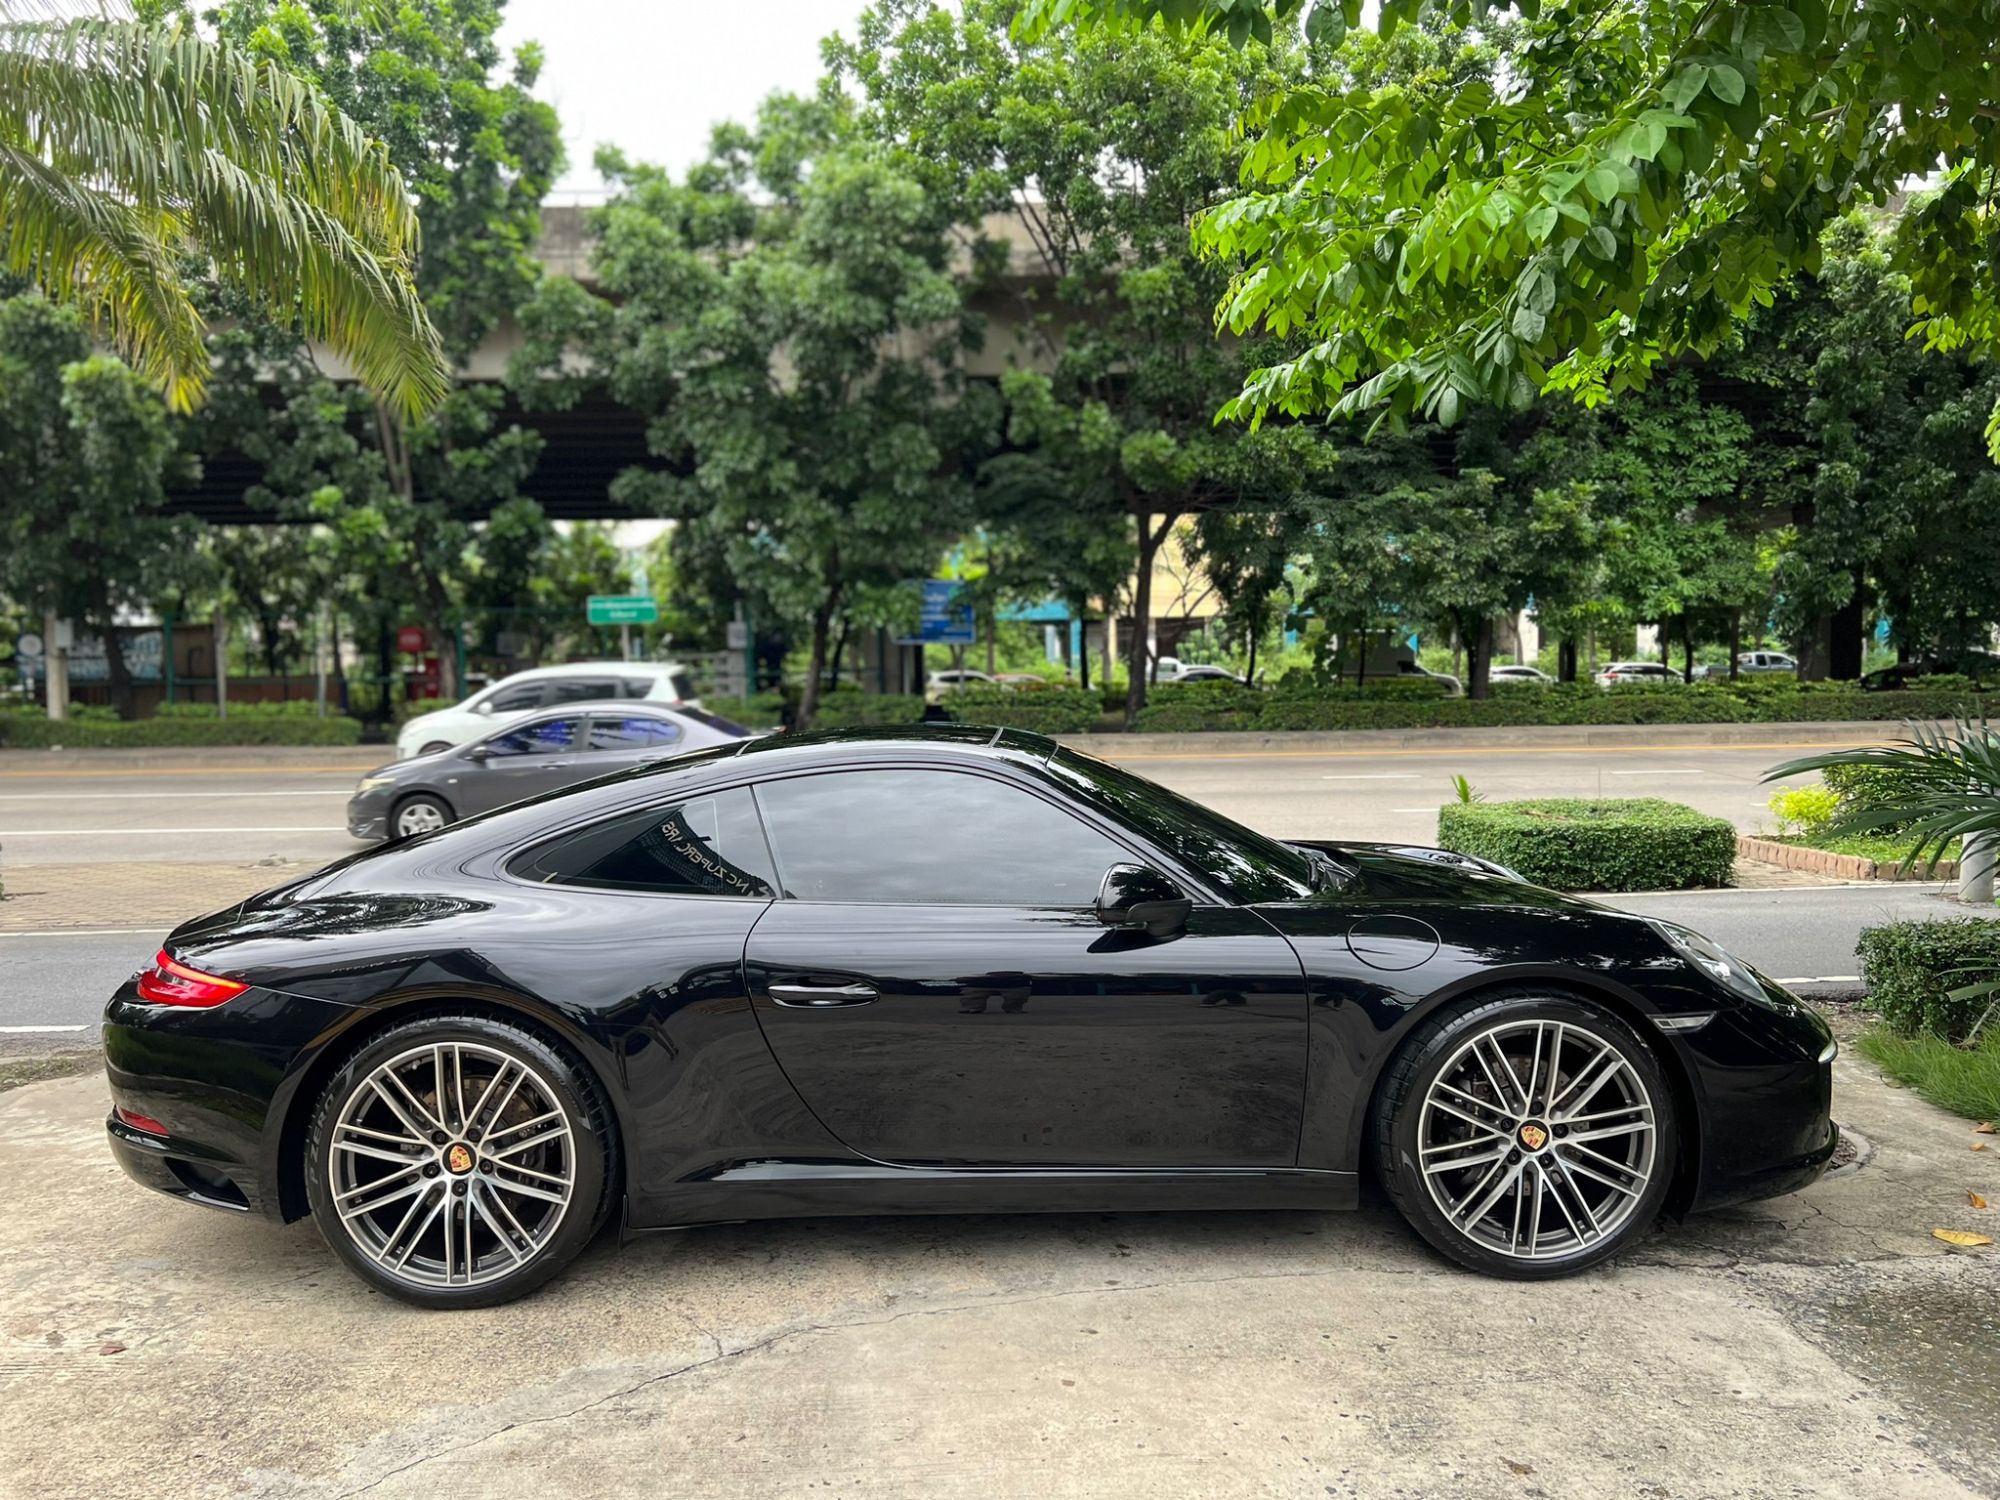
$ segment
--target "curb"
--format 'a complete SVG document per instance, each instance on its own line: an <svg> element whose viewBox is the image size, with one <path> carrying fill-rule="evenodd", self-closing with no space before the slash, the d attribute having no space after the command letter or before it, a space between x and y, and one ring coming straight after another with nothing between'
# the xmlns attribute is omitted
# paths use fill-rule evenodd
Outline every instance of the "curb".
<svg viewBox="0 0 2000 1500"><path fill-rule="evenodd" d="M1741 833L1737 837L1737 856L1786 868L1821 874L1837 879L1923 882L1951 880L1958 876L1958 862L1940 859L1935 866L1911 866L1899 861L1881 861L1762 838Z"/></svg>

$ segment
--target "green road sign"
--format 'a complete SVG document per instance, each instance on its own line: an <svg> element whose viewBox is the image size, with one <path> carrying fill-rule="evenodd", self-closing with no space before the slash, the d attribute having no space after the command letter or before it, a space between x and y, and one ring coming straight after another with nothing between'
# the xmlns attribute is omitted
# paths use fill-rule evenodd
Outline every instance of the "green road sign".
<svg viewBox="0 0 2000 1500"><path fill-rule="evenodd" d="M589 596L587 600L587 622L592 625L616 625L649 624L657 622L659 613L656 601L649 595L618 595Z"/></svg>

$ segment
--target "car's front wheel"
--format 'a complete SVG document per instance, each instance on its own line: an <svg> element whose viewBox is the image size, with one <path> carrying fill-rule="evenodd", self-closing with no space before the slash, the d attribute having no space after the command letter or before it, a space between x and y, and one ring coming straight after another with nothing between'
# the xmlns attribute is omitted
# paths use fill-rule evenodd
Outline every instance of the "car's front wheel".
<svg viewBox="0 0 2000 1500"><path fill-rule="evenodd" d="M442 799L430 794L416 794L405 798L397 803L391 817L391 830L397 837L409 837L442 829L453 821L453 810Z"/></svg>
<svg viewBox="0 0 2000 1500"><path fill-rule="evenodd" d="M1393 1201L1417 1231L1446 1256L1486 1274L1528 1279L1570 1274L1611 1258L1647 1232L1659 1213L1672 1177L1678 1136L1673 1095L1654 1052L1627 1024L1593 1005L1565 996L1513 991L1485 996L1423 1024L1394 1059L1375 1105L1373 1129L1377 1169Z"/></svg>
<svg viewBox="0 0 2000 1500"><path fill-rule="evenodd" d="M476 1014L441 1014L396 1025L364 1045L329 1081L317 1102L307 1145L306 1180L312 1211L327 1242L364 1281L402 1300L431 1308L480 1307L508 1301L542 1285L580 1252L610 1212L616 1151L607 1106L594 1079L543 1037L507 1022Z"/></svg>

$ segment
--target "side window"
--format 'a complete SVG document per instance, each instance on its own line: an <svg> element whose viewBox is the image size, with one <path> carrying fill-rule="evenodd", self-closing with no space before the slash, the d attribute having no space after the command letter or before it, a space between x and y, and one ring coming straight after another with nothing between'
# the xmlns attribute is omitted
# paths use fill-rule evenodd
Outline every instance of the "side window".
<svg viewBox="0 0 2000 1500"><path fill-rule="evenodd" d="M620 696L620 683L614 678L565 678L550 679L550 694L549 702L554 705L615 699Z"/></svg>
<svg viewBox="0 0 2000 1500"><path fill-rule="evenodd" d="M1123 847L1068 813L1019 788L987 777L938 770L888 769L810 775L763 783L757 791L787 897L804 900L912 904L966 904L1078 908L1093 904L1107 867L1133 858Z"/></svg>
<svg viewBox="0 0 2000 1500"><path fill-rule="evenodd" d="M669 746L678 742L682 737L681 726L670 721L642 716L627 717L596 717L592 719L588 748L592 751L610 751L633 750Z"/></svg>
<svg viewBox="0 0 2000 1500"><path fill-rule="evenodd" d="M541 721L521 726L486 742L486 750L495 757L552 754L576 750L582 741L582 723L577 718L561 718Z"/></svg>
<svg viewBox="0 0 2000 1500"><path fill-rule="evenodd" d="M653 686L653 679L638 677L620 678L621 696L626 699L643 700L647 698Z"/></svg>
<svg viewBox="0 0 2000 1500"><path fill-rule="evenodd" d="M689 700L697 696L693 680L690 675L684 672L676 672L669 675L669 686L674 696L681 700Z"/></svg>
<svg viewBox="0 0 2000 1500"><path fill-rule="evenodd" d="M517 685L502 690L493 697L490 704L495 712L514 712L531 710L544 705L546 683L532 682Z"/></svg>
<svg viewBox="0 0 2000 1500"><path fill-rule="evenodd" d="M578 832L567 833L516 857L507 868L518 877L538 882L665 894L770 897L776 889L767 848L750 792L740 788L626 814Z"/></svg>

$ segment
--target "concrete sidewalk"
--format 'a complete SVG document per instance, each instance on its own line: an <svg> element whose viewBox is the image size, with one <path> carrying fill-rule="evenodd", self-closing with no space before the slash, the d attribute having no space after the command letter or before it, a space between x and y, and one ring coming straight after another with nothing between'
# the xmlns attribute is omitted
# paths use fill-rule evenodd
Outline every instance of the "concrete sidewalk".
<svg viewBox="0 0 2000 1500"><path fill-rule="evenodd" d="M1965 1191L2000 1202L2000 1150L1972 1153L1970 1129L1842 1059L1836 1109L1873 1147L1872 1159L1801 1194L1665 1228L1614 1268L1551 1284L1484 1281L1441 1264L1379 1204L1355 1214L1120 1215L778 1222L600 1242L555 1286L514 1307L450 1315L420 1313L371 1294L338 1266L308 1223L284 1228L158 1199L124 1180L104 1149L102 1078L36 1084L0 1098L0 1495L40 1500L226 1496L839 1495L851 1497L1358 1496L1480 1500L1794 1496L1954 1500L2000 1494L1990 1411L2000 1372L2000 1266L1989 1252L1952 1253L1932 1227L1993 1228Z"/></svg>

